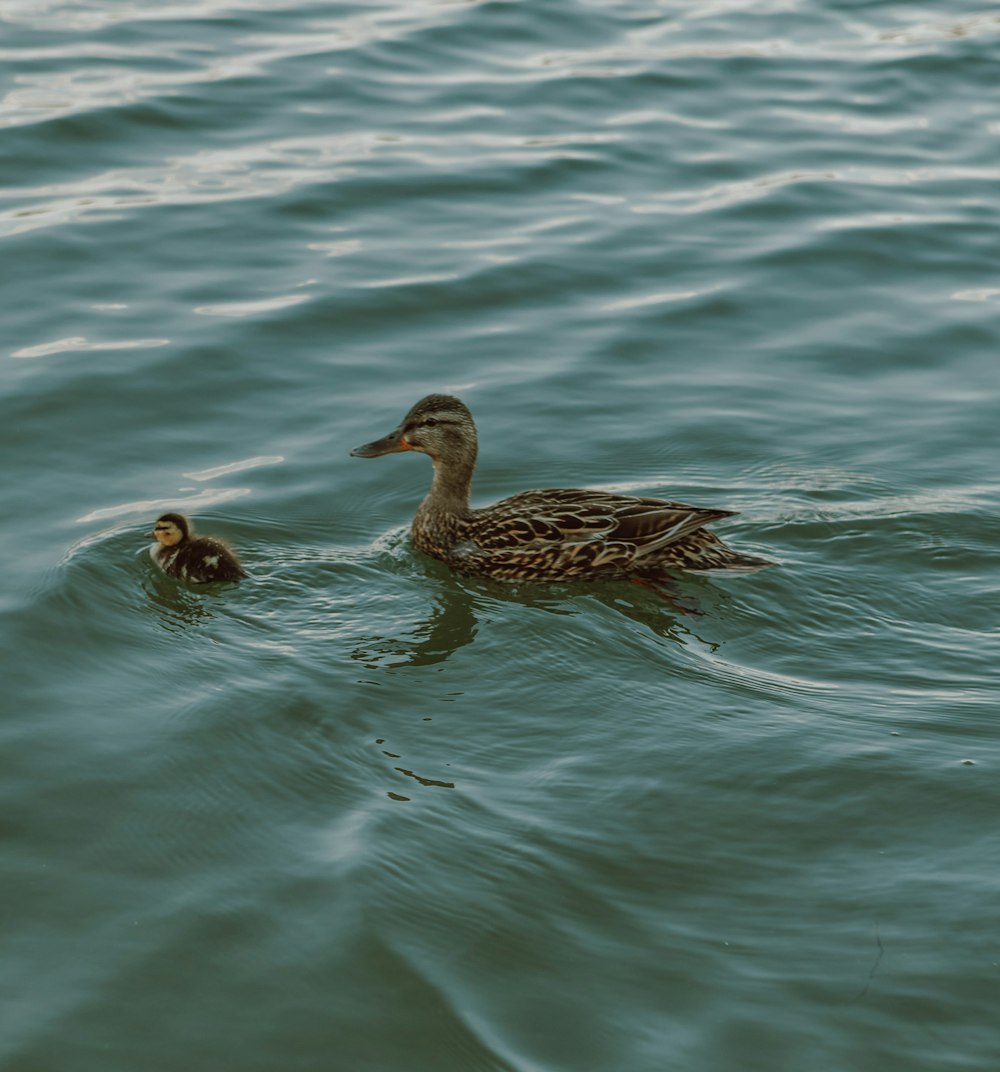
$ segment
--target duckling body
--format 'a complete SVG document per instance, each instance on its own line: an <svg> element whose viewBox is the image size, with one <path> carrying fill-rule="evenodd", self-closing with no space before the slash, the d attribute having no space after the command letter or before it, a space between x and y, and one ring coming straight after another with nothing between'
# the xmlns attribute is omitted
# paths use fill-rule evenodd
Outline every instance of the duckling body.
<svg viewBox="0 0 1000 1072"><path fill-rule="evenodd" d="M357 457L377 457L389 453L414 450L429 454L435 466L432 488L417 510L412 526L413 543L418 549L447 563L455 572L507 581L557 581L571 579L610 579L659 580L674 570L752 572L772 564L767 560L736 551L703 526L732 515L734 511L695 507L677 502L584 489L542 489L526 491L479 510L469 507L469 493L477 452L477 435L470 412L460 400L451 396L431 395L416 404L393 433L351 451Z"/></svg>
<svg viewBox="0 0 1000 1072"><path fill-rule="evenodd" d="M154 563L168 575L187 582L199 584L217 581L237 581L246 575L234 553L223 540L213 537L195 537L190 520L183 515L171 512L160 516L148 536L158 541L149 549Z"/></svg>

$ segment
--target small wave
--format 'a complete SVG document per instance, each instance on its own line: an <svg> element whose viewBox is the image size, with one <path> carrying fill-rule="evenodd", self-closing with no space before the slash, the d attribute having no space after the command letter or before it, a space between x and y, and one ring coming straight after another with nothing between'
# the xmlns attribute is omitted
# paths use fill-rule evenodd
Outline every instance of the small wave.
<svg viewBox="0 0 1000 1072"><path fill-rule="evenodd" d="M135 514L148 514L170 508L179 508L187 511L231 501L251 493L251 488L229 488L227 489L206 489L194 495L134 501L113 506L96 509L77 519L77 523L87 523Z"/></svg>
<svg viewBox="0 0 1000 1072"><path fill-rule="evenodd" d="M263 313L291 307L310 300L310 295L285 295L278 297L198 306L194 308L194 312L202 315L237 318L252 317Z"/></svg>
<svg viewBox="0 0 1000 1072"><path fill-rule="evenodd" d="M153 338L107 341L92 341L80 335L20 349L11 353L11 358L24 359L31 359L53 355L58 353L104 351L156 348L169 345L171 340L163 338Z"/></svg>
<svg viewBox="0 0 1000 1072"><path fill-rule="evenodd" d="M879 41L910 45L926 43L937 44L943 41L949 41L1000 34L1000 16L990 13L983 13L940 22L921 22L901 30L882 31L877 35Z"/></svg>
<svg viewBox="0 0 1000 1072"><path fill-rule="evenodd" d="M714 674L727 682L759 692L780 693L803 696L827 694L838 691L838 686L827 682L795 676L738 663L720 657L710 648L698 645L691 645L684 649L710 665Z"/></svg>
<svg viewBox="0 0 1000 1072"><path fill-rule="evenodd" d="M199 481L210 480L263 466L268 466L282 463L285 459L280 455L270 455L266 456L257 456L242 460L195 472L188 472L184 474L187 478Z"/></svg>
<svg viewBox="0 0 1000 1072"><path fill-rule="evenodd" d="M951 296L953 300L977 302L996 302L1000 301L1000 288L987 287L985 288L978 288L954 292Z"/></svg>

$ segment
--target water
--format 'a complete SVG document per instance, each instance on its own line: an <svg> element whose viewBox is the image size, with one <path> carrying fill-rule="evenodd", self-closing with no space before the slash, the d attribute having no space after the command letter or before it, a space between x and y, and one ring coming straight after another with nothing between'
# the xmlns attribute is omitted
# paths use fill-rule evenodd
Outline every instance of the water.
<svg viewBox="0 0 1000 1072"><path fill-rule="evenodd" d="M4 486L2 581L3 882L0 1063L6 1072L477 1070L990 1070L1000 1065L998 622L998 160L1000 15L956 4L680 3L113 3L10 0L0 10L0 361ZM780 562L758 576L683 579L690 616L627 584L514 588L456 578L410 550L405 528L430 478L426 458L350 459L349 448L388 432L417 397L443 388L462 395L480 424L479 503L534 486L605 486L742 511L718 530L736 546ZM142 534L169 507L237 546L252 577L239 586L191 592L152 571Z"/></svg>

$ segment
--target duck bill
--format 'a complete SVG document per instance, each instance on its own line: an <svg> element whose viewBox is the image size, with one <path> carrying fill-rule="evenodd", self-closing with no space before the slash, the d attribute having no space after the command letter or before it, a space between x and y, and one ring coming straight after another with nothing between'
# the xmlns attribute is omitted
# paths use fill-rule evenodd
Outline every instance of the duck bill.
<svg viewBox="0 0 1000 1072"><path fill-rule="evenodd" d="M402 428L398 428L381 439L354 448L351 452L351 456L365 458L373 458L396 452L410 451L415 449L405 439Z"/></svg>

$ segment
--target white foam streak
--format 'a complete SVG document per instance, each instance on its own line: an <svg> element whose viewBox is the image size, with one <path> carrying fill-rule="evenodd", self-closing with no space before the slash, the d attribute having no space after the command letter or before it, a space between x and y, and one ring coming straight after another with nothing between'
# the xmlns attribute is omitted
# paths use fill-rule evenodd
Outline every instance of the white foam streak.
<svg viewBox="0 0 1000 1072"><path fill-rule="evenodd" d="M74 336L31 347L26 347L11 353L11 358L30 359L48 356L59 353L105 351L155 348L169 345L170 339L155 338L108 341L91 341L82 336Z"/></svg>
<svg viewBox="0 0 1000 1072"><path fill-rule="evenodd" d="M251 317L263 313L277 310L300 304L309 300L310 295L286 295L272 298L247 301L215 304L195 307L194 312L203 315L237 318Z"/></svg>
<svg viewBox="0 0 1000 1072"><path fill-rule="evenodd" d="M987 302L1000 300L1000 288L980 288L954 292L951 296L953 300L964 301Z"/></svg>
<svg viewBox="0 0 1000 1072"><path fill-rule="evenodd" d="M717 286L701 290L679 291L662 291L619 300L601 306L602 311L611 312L628 310L641 307L687 301L716 291L721 288Z"/></svg>
<svg viewBox="0 0 1000 1072"><path fill-rule="evenodd" d="M272 456L258 456L195 472L184 473L185 477L198 481L210 480L263 466L279 464L285 460L283 456L274 455Z"/></svg>
<svg viewBox="0 0 1000 1072"><path fill-rule="evenodd" d="M95 510L77 519L77 523L90 523L134 514L149 515L168 509L180 509L186 512L210 505L215 505L242 497L250 493L251 489L247 488L207 489L192 496L163 498L135 501Z"/></svg>

